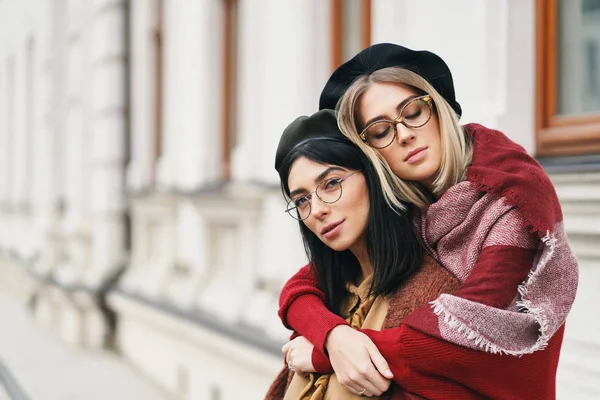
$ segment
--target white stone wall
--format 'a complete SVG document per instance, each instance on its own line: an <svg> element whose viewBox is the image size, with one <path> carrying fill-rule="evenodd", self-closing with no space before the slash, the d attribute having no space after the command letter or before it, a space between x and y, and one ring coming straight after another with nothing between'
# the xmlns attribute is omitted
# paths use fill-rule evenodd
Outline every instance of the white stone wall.
<svg viewBox="0 0 600 400"><path fill-rule="evenodd" d="M411 0L373 0L373 42L389 42L398 43L414 49L426 49L434 52L444 59L452 71L457 99L462 107L462 123L475 122L504 131L510 137L522 145L531 153L535 151L534 134L534 63L535 45L534 2L530 0L502 0L486 2L475 0L460 0L449 2L438 0L415 1Z"/></svg>
<svg viewBox="0 0 600 400"><path fill-rule="evenodd" d="M132 95L132 152L128 170L128 185L131 190L132 247L129 268L108 303L119 313L118 343L124 354L137 366L175 392L186 393L192 398L207 398L212 393L220 393L225 398L261 398L282 364L278 349L288 336L276 316L278 291L286 279L306 262L295 221L286 216L273 163L273 157L280 133L297 115L313 113L317 108L319 91L328 76L330 63L327 22L329 17L327 4L315 0L304 2L265 0L258 2L241 1L238 6L238 37L236 105L236 145L232 153L232 174L230 182L222 183L221 159L222 85L222 6L214 1L183 2L174 0L163 2L164 101L163 152L156 166L152 161L154 82ZM154 77L153 47L149 38L156 21L158 2L132 1L131 51L140 57L131 62L132 87L142 87ZM173 307L194 321L186 334L165 333L160 326L170 319ZM247 383L237 388L228 385L226 371L237 371L234 376ZM143 351L148 347L170 348L168 357ZM140 320L141 309L148 317Z"/></svg>
<svg viewBox="0 0 600 400"><path fill-rule="evenodd" d="M123 183L126 142L125 48L124 44L125 10L123 1L107 1L83 2L70 0L26 1L5 0L0 3L3 18L0 50L4 90L2 112L9 117L2 128L2 139L5 152L2 185L4 212L1 234L5 260L16 268L25 295L36 299L36 313L42 320L55 327L66 340L100 347L104 341L108 326L98 303L98 292L124 263L125 253Z"/></svg>
<svg viewBox="0 0 600 400"><path fill-rule="evenodd" d="M0 6L3 14L17 16L11 19L7 18L0 28L0 85L2 89L0 97L0 114L2 118L0 124L0 146L2 150L2 162L0 170L0 193L1 211L4 222L1 234L3 250L11 249L24 258L32 257L35 252L35 241L30 240L30 227L34 222L33 208L34 204L34 193L39 193L39 186L34 189L34 184L39 182L36 158L39 154L33 143L38 138L43 127L44 112L47 105L47 79L44 75L47 45L44 34L48 8L36 1L30 1L19 4L13 1L5 1Z"/></svg>

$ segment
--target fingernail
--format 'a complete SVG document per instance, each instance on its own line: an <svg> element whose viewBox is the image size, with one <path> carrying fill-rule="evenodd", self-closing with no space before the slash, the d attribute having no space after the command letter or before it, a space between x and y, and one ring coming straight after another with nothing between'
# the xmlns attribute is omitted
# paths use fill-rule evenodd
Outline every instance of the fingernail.
<svg viewBox="0 0 600 400"><path fill-rule="evenodd" d="M385 372L385 374L391 378L392 376L393 378L393 374L390 369L387 369Z"/></svg>

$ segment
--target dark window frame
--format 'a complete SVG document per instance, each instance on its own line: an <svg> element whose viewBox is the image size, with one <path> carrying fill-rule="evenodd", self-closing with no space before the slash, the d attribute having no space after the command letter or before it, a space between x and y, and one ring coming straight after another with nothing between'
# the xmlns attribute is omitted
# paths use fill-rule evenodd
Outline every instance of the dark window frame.
<svg viewBox="0 0 600 400"><path fill-rule="evenodd" d="M153 29L154 61L154 80L155 84L154 93L154 144L153 148L154 176L156 182L157 164L163 154L163 142L164 138L163 125L163 120L164 96L163 92L164 80L164 4L163 0L157 0L155 4L156 10L156 20Z"/></svg>
<svg viewBox="0 0 600 400"><path fill-rule="evenodd" d="M235 144L236 136L235 117L237 112L236 73L237 62L236 58L237 50L237 14L238 0L223 0L223 50L222 59L223 67L222 90L222 130L221 163L222 175L225 181L231 179L231 152Z"/></svg>
<svg viewBox="0 0 600 400"><path fill-rule="evenodd" d="M342 46L344 29L343 22L343 14L344 0L331 0L331 37L332 41L331 60L331 71L335 70L343 61L343 44ZM360 0L361 30L361 46L363 49L371 45L371 26L372 0Z"/></svg>
<svg viewBox="0 0 600 400"><path fill-rule="evenodd" d="M536 155L541 157L566 156L600 153L600 112L578 116L566 116L558 115L556 111L557 99L557 39L558 29L557 0L536 0L536 87L535 91L536 99Z"/></svg>

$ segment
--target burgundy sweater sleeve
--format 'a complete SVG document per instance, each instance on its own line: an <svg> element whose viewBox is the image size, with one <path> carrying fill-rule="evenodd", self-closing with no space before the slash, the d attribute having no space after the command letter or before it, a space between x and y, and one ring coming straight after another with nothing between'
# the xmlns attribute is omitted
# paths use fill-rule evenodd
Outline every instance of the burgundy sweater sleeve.
<svg viewBox="0 0 600 400"><path fill-rule="evenodd" d="M321 303L324 303L325 295L318 287L317 277L315 272L308 263L292 276L285 284L281 291L279 299L279 309L278 314L284 326L289 329L293 329L288 322L288 317L287 315L289 307L298 297L308 294L312 294L318 297Z"/></svg>
<svg viewBox="0 0 600 400"><path fill-rule="evenodd" d="M296 273L284 286L280 294L278 314L286 328L291 329L311 342L315 347L312 358L315 369L321 373L331 372L331 366L325 352L325 341L329 332L335 327L347 323L344 319L328 310L324 303L325 296L323 292L318 286L317 278L313 269L307 264Z"/></svg>
<svg viewBox="0 0 600 400"><path fill-rule="evenodd" d="M394 376L394 382L410 393L426 398L437 399L522 399L555 399L555 379L564 331L564 327L560 328L550 340L546 349L519 357L495 354L466 348L422 333L402 324L400 327L381 331L376 344L386 359ZM374 331L365 331L369 337Z"/></svg>
<svg viewBox="0 0 600 400"><path fill-rule="evenodd" d="M488 246L483 249L476 262L472 271L460 288L454 295L472 301L498 308L506 308L514 299L518 292L518 287L527 277L537 250L510 246ZM400 341L401 326L385 330L386 341L379 343L385 347L395 335L396 339ZM384 335L382 331L369 331L368 335L382 352L377 341L379 335ZM432 307L428 304L422 307ZM524 264L530 268L523 268Z"/></svg>
<svg viewBox="0 0 600 400"><path fill-rule="evenodd" d="M499 359L512 361L504 368L519 368L519 357L501 356L481 351L465 348L428 335L404 325L380 331L362 330L374 343L387 361L394 375L394 381L405 388L411 383L406 380L415 371L420 370L426 376L439 376L439 382L443 382L444 377L455 383L468 387L483 385L478 378L482 376L476 371L484 371L499 363ZM517 294L518 286L526 279L536 254L536 250L510 246L502 246L493 245L484 248L479 256L471 273L455 295L495 307L504 308L511 304ZM462 398L478 398L461 393ZM460 375L455 374L451 371L463 371ZM509 375L514 371L506 371ZM446 381L448 387L453 386Z"/></svg>

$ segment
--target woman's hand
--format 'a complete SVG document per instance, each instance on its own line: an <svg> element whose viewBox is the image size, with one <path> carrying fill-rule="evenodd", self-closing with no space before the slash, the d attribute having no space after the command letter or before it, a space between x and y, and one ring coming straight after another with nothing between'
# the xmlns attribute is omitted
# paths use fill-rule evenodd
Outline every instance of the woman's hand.
<svg viewBox="0 0 600 400"><path fill-rule="evenodd" d="M316 372L312 362L312 357L314 345L301 335L288 342L282 347L282 351L285 356L285 360L289 367L296 373L303 377L308 373Z"/></svg>
<svg viewBox="0 0 600 400"><path fill-rule="evenodd" d="M364 334L346 325L339 325L330 331L325 342L325 346L329 354L329 358L338 380L341 384L353 393L361 393L367 396L379 396L389 389L393 375L386 361L371 340Z"/></svg>

